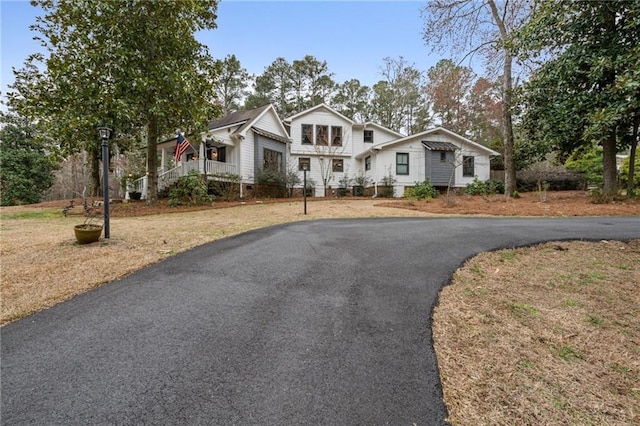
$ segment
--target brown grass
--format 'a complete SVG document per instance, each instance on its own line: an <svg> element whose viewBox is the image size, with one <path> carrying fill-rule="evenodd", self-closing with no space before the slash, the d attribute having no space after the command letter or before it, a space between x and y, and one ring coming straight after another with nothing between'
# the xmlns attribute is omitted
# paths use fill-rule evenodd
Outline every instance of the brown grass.
<svg viewBox="0 0 640 426"><path fill-rule="evenodd" d="M575 424L630 425L639 423L640 384L640 241L628 243L609 242L596 244L576 242L551 243L535 247L479 255L456 273L453 284L444 289L434 315L434 338L446 402L453 424ZM60 209L66 202L0 209L0 250L1 308L0 323L6 323L55 304L189 248L244 231L282 223L323 218L423 216L434 214L481 214L553 216L596 215L638 215L639 204L635 201L604 205L591 204L581 193L551 193L544 203L534 195L518 200L505 200L501 197L457 197L453 207L439 200L424 202L357 200L330 200L309 202L309 216L302 215L302 202L254 203L231 208L185 209L149 208L141 204L116 206L112 211L111 240L82 246L76 245L71 226L83 222L80 216L61 217Z"/></svg>
<svg viewBox="0 0 640 426"><path fill-rule="evenodd" d="M534 247L480 254L455 273L453 284L441 291L439 306L434 310L434 340L446 402L450 412L450 421L455 425L640 425L640 239L629 243L611 242L589 243L585 242L549 243Z"/></svg>

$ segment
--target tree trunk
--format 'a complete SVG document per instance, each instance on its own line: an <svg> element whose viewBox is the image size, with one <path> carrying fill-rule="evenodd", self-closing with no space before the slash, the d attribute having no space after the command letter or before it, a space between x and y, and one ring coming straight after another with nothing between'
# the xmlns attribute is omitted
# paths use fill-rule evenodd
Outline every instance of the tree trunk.
<svg viewBox="0 0 640 426"><path fill-rule="evenodd" d="M158 122L157 118L152 116L147 125L147 177L148 181L147 196L146 200L147 204L154 204L158 201L157 180L157 151L158 129Z"/></svg>
<svg viewBox="0 0 640 426"><path fill-rule="evenodd" d="M92 196L97 196L102 195L101 187L100 168L100 160L97 149L90 149L89 153L91 164L91 183L92 187L90 192Z"/></svg>
<svg viewBox="0 0 640 426"><path fill-rule="evenodd" d="M515 147L513 130L511 109L512 97L512 56L505 52L505 59L503 81L503 92L502 97L503 101L502 110L503 132L503 161L505 172L505 195L509 197L513 195L517 188L516 179L516 169L514 156L515 154Z"/></svg>
<svg viewBox="0 0 640 426"><path fill-rule="evenodd" d="M616 133L614 129L605 141L603 141L603 176L604 180L603 191L605 195L615 195L617 191L617 180L616 157L617 152L616 145Z"/></svg>
<svg viewBox="0 0 640 426"><path fill-rule="evenodd" d="M512 96L512 67L513 57L511 53L505 45L502 46L504 56L502 90L502 119L503 141L503 160L505 171L505 195L510 198L516 190L516 170L514 158L515 148L511 110ZM491 9L492 15L500 33L501 41L506 42L509 35L494 0L489 0L488 4Z"/></svg>
<svg viewBox="0 0 640 426"><path fill-rule="evenodd" d="M633 192L634 187L635 167L635 157L637 148L638 140L638 131L640 124L640 115L635 114L633 122L633 127L629 161L629 165L627 187L627 196L631 196Z"/></svg>

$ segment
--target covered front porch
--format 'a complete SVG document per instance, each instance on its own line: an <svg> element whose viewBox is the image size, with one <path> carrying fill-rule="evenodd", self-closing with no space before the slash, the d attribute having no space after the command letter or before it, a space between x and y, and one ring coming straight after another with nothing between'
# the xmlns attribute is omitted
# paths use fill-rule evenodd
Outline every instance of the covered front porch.
<svg viewBox="0 0 640 426"><path fill-rule="evenodd" d="M231 161L235 156L234 147L221 143L203 142L197 145L191 144L187 150L176 163L174 156L176 145L176 139L160 143L158 149L160 165L157 170L158 193L176 183L180 177L185 176L194 170L201 174L224 181L225 176L236 175L240 172L236 162ZM147 199L149 180L146 175L128 183L126 198L130 199L134 198Z"/></svg>

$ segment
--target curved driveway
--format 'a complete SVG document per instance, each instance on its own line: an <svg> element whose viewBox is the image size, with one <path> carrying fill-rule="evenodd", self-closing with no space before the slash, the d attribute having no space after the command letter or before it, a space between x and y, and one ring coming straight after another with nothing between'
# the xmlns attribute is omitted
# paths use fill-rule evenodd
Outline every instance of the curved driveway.
<svg viewBox="0 0 640 426"><path fill-rule="evenodd" d="M446 416L431 338L430 316L439 291L464 260L479 252L558 239L640 239L640 218L520 219L457 219L397 219L329 220L297 223L250 232L193 249L1 329L1 421L3 425L172 424L251 424L262 425L443 424Z"/></svg>

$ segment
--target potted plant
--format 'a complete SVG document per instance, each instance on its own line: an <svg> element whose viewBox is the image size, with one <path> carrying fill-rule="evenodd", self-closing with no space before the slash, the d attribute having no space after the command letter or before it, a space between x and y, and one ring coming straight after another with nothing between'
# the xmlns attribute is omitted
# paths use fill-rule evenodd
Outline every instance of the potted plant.
<svg viewBox="0 0 640 426"><path fill-rule="evenodd" d="M83 224L75 225L74 227L74 231L77 242L82 245L97 242L102 234L103 226L102 224L96 222L94 216L87 216Z"/></svg>

